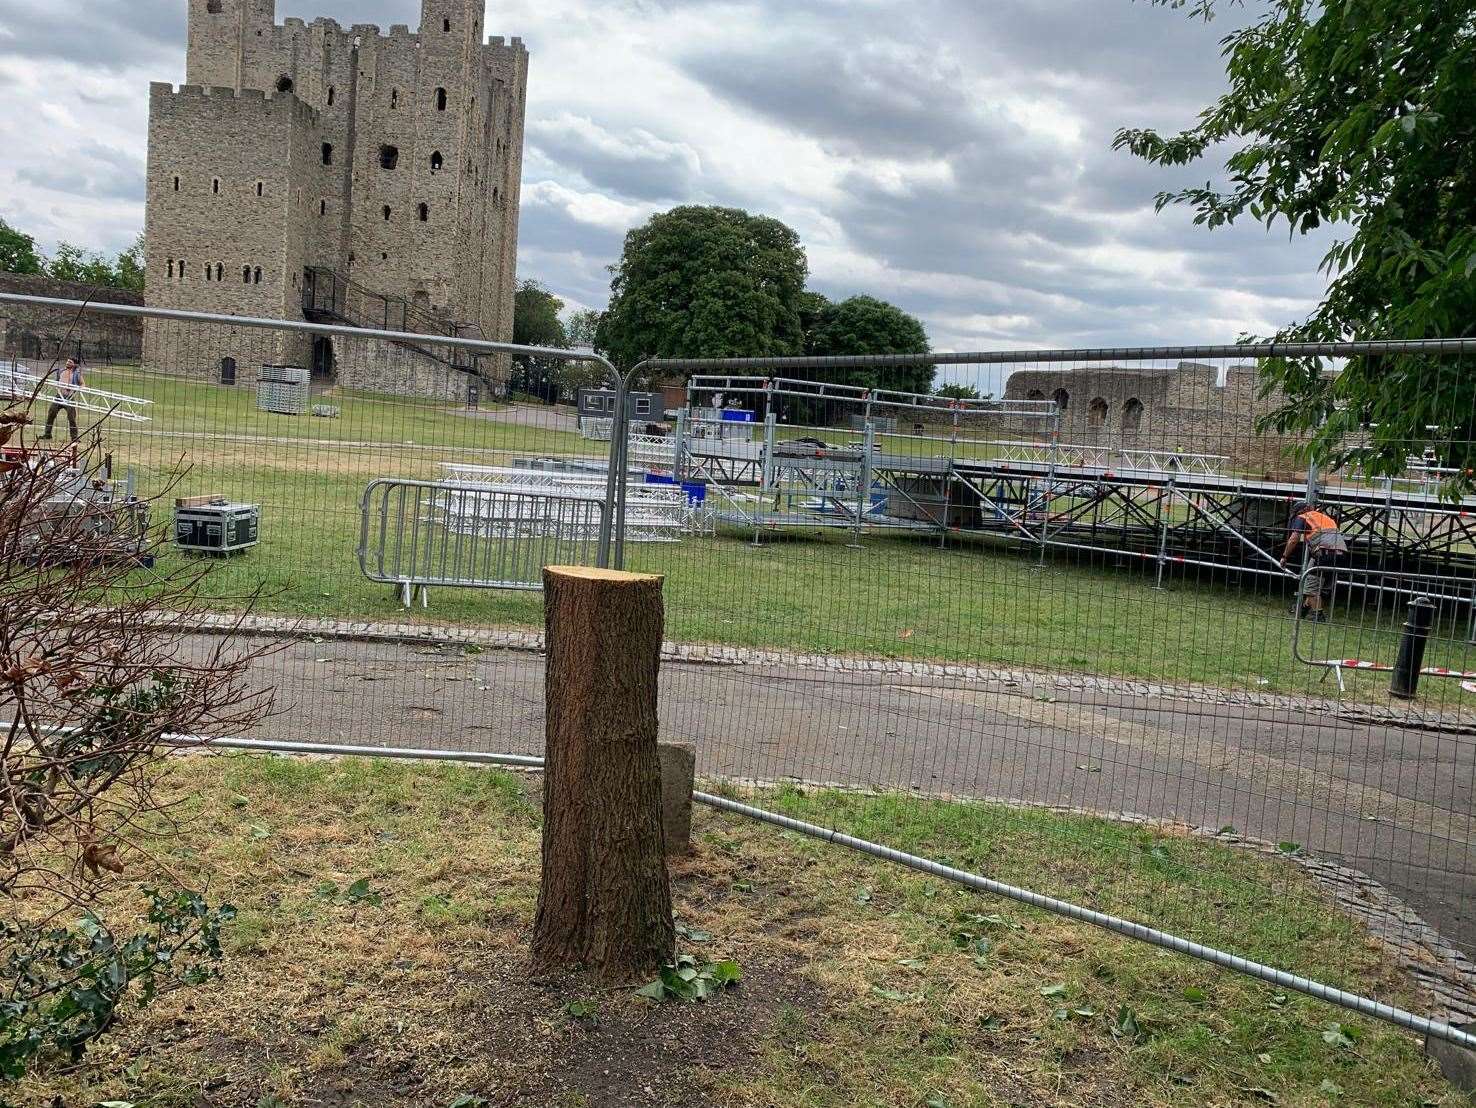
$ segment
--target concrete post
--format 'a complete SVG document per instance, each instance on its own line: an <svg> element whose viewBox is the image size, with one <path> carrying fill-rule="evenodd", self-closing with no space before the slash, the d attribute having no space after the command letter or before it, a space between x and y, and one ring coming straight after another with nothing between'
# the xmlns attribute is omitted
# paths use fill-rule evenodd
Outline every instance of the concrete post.
<svg viewBox="0 0 1476 1108"><path fill-rule="evenodd" d="M657 747L660 764L662 815L667 856L681 856L691 853L691 837L693 794L695 786L695 744L660 742Z"/></svg>

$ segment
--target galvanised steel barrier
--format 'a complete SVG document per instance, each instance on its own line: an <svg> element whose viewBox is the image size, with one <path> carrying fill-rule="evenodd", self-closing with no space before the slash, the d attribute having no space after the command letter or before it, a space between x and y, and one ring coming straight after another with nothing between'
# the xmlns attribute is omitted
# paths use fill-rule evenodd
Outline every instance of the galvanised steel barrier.
<svg viewBox="0 0 1476 1108"><path fill-rule="evenodd" d="M1476 722L1459 681L1425 682L1412 701L1388 697L1388 673L1344 671L1341 691L1297 658L1357 656L1360 628L1377 627L1382 661L1410 597L1371 587L1337 594L1323 622L1294 621L1305 568L1288 538L1299 503L1314 502L1346 535L1349 570L1453 579L1459 598L1476 562L1469 503L1449 499L1440 435L1410 445L1407 472L1373 477L1309 464L1296 437L1255 430L1277 398L1260 396L1260 358L1419 353L1465 373L1473 342L1225 346L791 360L654 361L607 379L617 395L655 371L701 379L668 449L618 405L609 446L581 438L571 412L518 399L473 404L467 385L498 395L498 380L468 381L406 349L406 333L75 303L73 310L143 315L147 342L138 364L93 372L89 385L150 402L148 423L83 418L136 488L259 506L262 542L222 564L220 607L260 590L257 613L241 629L288 643L260 672L286 710L243 741L275 749L536 763L542 749L541 597L527 588L448 589L434 609L405 614L355 564L366 487L407 490L405 514L483 544L541 542L452 473L542 465L604 475L603 526L580 525L577 555L665 575L668 645L661 708L665 733L697 743L705 803L1182 953L1460 1044L1476 1011L1471 794L1476 786ZM629 503L648 480L708 497L716 526L665 543L625 543ZM301 353L328 418L259 412L250 378ZM1469 671L1469 606L1441 605L1422 667ZM695 429L723 423L723 411L748 413L724 442L754 464L722 470L694 449ZM572 357L450 336L495 374L496 356ZM526 584L538 555L476 579ZM214 624L179 628L183 650L209 649ZM1417 984L1396 987L1392 964L1420 966ZM444 579L465 580L451 553Z"/></svg>

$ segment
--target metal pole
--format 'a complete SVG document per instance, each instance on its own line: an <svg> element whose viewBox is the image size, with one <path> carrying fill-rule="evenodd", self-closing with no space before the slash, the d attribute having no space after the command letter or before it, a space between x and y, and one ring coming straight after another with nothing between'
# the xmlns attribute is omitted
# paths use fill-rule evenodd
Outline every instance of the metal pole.
<svg viewBox="0 0 1476 1108"><path fill-rule="evenodd" d="M773 455L776 438L776 418L771 405L766 403L766 411L760 473L760 486L757 506L754 517L754 546L761 545L760 534L763 514L766 510L768 489L773 478Z"/></svg>
<svg viewBox="0 0 1476 1108"><path fill-rule="evenodd" d="M1052 423L1050 449L1042 510L1042 518L1039 530L1040 537L1038 567L1043 569L1045 565L1048 532L1060 446L1060 428L1062 411L1058 403Z"/></svg>
<svg viewBox="0 0 1476 1108"><path fill-rule="evenodd" d="M1388 1022L1394 1025L1470 1049L1476 1049L1476 1036L1452 1026L1379 1002L1121 918L1102 913L835 831L708 793L694 792L693 799L710 807L737 814L903 866L925 874L1095 926L1158 947L1173 951Z"/></svg>
<svg viewBox="0 0 1476 1108"><path fill-rule="evenodd" d="M1168 534L1168 509L1172 506L1175 488L1174 478L1171 474L1165 490L1161 488L1158 503L1159 528L1160 532L1157 560L1155 590L1162 590Z"/></svg>
<svg viewBox="0 0 1476 1108"><path fill-rule="evenodd" d="M1413 700L1417 692L1426 648L1436 614L1436 607L1429 597L1419 596L1410 602L1396 661L1391 678L1390 695L1399 699Z"/></svg>

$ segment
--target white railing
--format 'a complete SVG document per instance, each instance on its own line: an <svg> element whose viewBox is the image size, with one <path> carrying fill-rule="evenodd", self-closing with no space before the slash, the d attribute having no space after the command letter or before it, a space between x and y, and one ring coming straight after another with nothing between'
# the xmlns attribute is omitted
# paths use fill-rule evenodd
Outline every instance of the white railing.
<svg viewBox="0 0 1476 1108"><path fill-rule="evenodd" d="M0 362L0 400L34 400L39 403L60 403L84 411L134 422L150 421L148 410L152 401L84 386L66 386L53 376L42 377L20 369L17 362Z"/></svg>
<svg viewBox="0 0 1476 1108"><path fill-rule="evenodd" d="M1129 449L1120 447L1012 441L988 441L977 444L996 449L998 460L1012 462L1046 465L1054 464L1065 468L1122 469L1169 474L1177 473L1210 476L1219 476L1230 459L1226 456L1160 449Z"/></svg>

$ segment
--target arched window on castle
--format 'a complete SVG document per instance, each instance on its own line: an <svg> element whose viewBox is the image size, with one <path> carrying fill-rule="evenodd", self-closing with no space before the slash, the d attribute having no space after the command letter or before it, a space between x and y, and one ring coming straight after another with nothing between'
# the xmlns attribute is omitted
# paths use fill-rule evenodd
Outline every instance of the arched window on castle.
<svg viewBox="0 0 1476 1108"><path fill-rule="evenodd" d="M447 90L443 87L436 88L436 107L438 111L446 111L448 104L448 95Z"/></svg>
<svg viewBox="0 0 1476 1108"><path fill-rule="evenodd" d="M205 278L208 283L212 278L212 272L211 267L207 264L205 271Z"/></svg>
<svg viewBox="0 0 1476 1108"><path fill-rule="evenodd" d="M179 277L182 281L186 275L186 262L184 259L180 259L179 263Z"/></svg>
<svg viewBox="0 0 1476 1108"><path fill-rule="evenodd" d="M444 163L444 159L442 155L438 150L432 153L430 160L430 167L432 172L439 172L443 167Z"/></svg>
<svg viewBox="0 0 1476 1108"><path fill-rule="evenodd" d="M212 182L212 187L213 193L218 195L220 191L220 182L219 178L214 178Z"/></svg>
<svg viewBox="0 0 1476 1108"><path fill-rule="evenodd" d="M1144 406L1141 401L1136 398L1129 398L1124 405L1122 417L1123 431L1128 432L1135 432L1141 429L1144 412Z"/></svg>
<svg viewBox="0 0 1476 1108"><path fill-rule="evenodd" d="M420 203L418 207L418 216L420 222L428 222L429 218L429 206L425 203Z"/></svg>
<svg viewBox="0 0 1476 1108"><path fill-rule="evenodd" d="M249 285L251 280L251 267L248 265L243 266L243 284Z"/></svg>
<svg viewBox="0 0 1476 1108"><path fill-rule="evenodd" d="M169 258L167 264L168 278L172 280L175 275L175 262L173 258Z"/></svg>
<svg viewBox="0 0 1476 1108"><path fill-rule="evenodd" d="M1066 389L1062 388L1055 391L1053 398L1056 404L1058 411L1065 412L1069 407L1070 399L1069 394Z"/></svg>
<svg viewBox="0 0 1476 1108"><path fill-rule="evenodd" d="M327 105L330 107L334 105L335 97L335 86L329 86L327 92Z"/></svg>
<svg viewBox="0 0 1476 1108"><path fill-rule="evenodd" d="M262 271L259 266L254 268L253 273L253 283L260 285L262 278Z"/></svg>
<svg viewBox="0 0 1476 1108"><path fill-rule="evenodd" d="M275 86L278 93L287 93L293 91L294 83L291 77L284 74L278 78Z"/></svg>
<svg viewBox="0 0 1476 1108"><path fill-rule="evenodd" d="M218 282L223 281L223 263L217 263L215 267L215 280Z"/></svg>
<svg viewBox="0 0 1476 1108"><path fill-rule="evenodd" d="M396 170L398 163L399 150L397 146L386 144L379 148L379 160L381 168L387 170Z"/></svg>
<svg viewBox="0 0 1476 1108"><path fill-rule="evenodd" d="M1092 400L1088 409L1088 426L1098 428L1106 426L1110 410L1108 402L1103 398L1099 397Z"/></svg>
<svg viewBox="0 0 1476 1108"><path fill-rule="evenodd" d="M390 106L391 110L397 109L398 103L398 90L392 88L390 96Z"/></svg>

